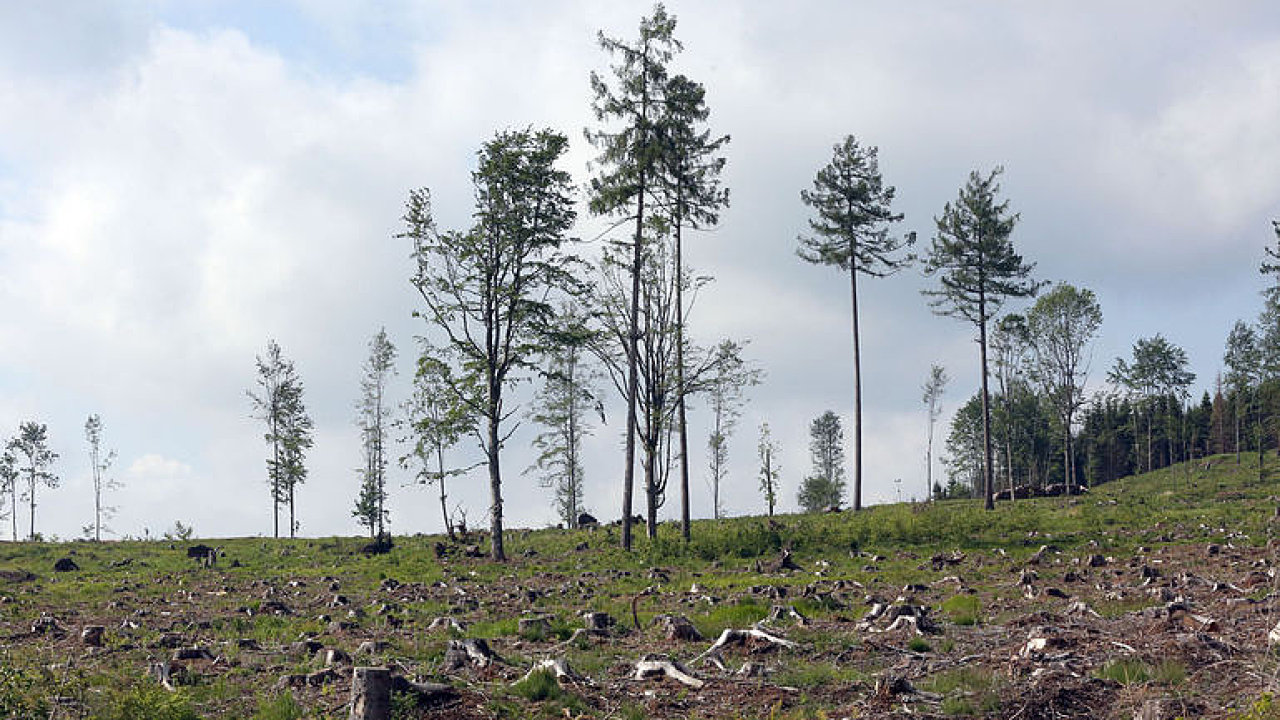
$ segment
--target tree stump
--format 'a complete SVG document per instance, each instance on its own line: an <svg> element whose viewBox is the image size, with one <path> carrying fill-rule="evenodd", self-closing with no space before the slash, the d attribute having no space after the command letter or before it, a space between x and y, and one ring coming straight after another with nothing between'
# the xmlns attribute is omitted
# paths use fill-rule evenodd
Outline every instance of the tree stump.
<svg viewBox="0 0 1280 720"><path fill-rule="evenodd" d="M608 632L617 623L608 613L602 612L588 612L583 614L584 627L590 632L603 634Z"/></svg>
<svg viewBox="0 0 1280 720"><path fill-rule="evenodd" d="M103 639L105 628L100 625L88 625L83 628L81 635L82 642L89 647L101 647L103 643Z"/></svg>
<svg viewBox="0 0 1280 720"><path fill-rule="evenodd" d="M382 667L355 667L353 671L350 706L348 720L391 720L391 675L389 669Z"/></svg>
<svg viewBox="0 0 1280 720"><path fill-rule="evenodd" d="M550 637L552 633L552 629L550 618L544 615L536 615L518 619L518 633L522 638L531 639L544 639Z"/></svg>
<svg viewBox="0 0 1280 720"><path fill-rule="evenodd" d="M662 626L664 637L669 640L700 641L704 639L702 635L686 616L678 615L669 615L665 614L654 617L654 623Z"/></svg>

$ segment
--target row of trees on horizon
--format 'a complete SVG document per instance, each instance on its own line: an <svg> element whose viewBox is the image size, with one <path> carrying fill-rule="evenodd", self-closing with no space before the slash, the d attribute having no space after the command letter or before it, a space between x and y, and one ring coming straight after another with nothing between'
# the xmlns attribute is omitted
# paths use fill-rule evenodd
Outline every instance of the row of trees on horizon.
<svg viewBox="0 0 1280 720"><path fill-rule="evenodd" d="M682 46L675 36L676 20L658 3L630 42L599 34L599 44L611 60L608 74L590 73L596 125L584 131L597 153L585 194L590 214L610 221L599 258L589 259L576 249L575 184L559 165L569 145L566 135L552 129L507 130L482 145L471 178L475 205L470 228L438 228L427 187L409 192L398 238L409 243L422 333L416 340L412 392L398 401L387 394L398 351L382 329L370 341L356 409L363 449L352 515L375 539L388 535L387 472L397 462L437 488L446 532L465 524L465 512L448 508L448 482L483 467L489 486L488 522L492 558L504 561L504 451L522 420L537 425L534 464L525 471L550 490L557 515L571 528L585 510L582 442L603 422L606 388L626 403L624 472L619 490L622 546L632 548L637 484L643 498L645 532L655 537L659 510L678 493L682 536L691 535L689 404L698 397L712 417L706 447L714 517L720 518L729 446L750 389L763 380L742 339L728 338L703 346L687 331L694 298L708 277L693 272L683 257L686 233L713 228L731 199L721 180L730 138L709 130L705 87L672 68ZM1160 335L1136 341L1132 358L1118 358L1108 375L1111 390L1086 398L1089 347L1102 325L1102 309L1089 289L1040 280L1012 243L1019 217L1001 195L1001 167L974 173L934 219L931 243L917 254L915 233L895 231L905 217L892 209L896 190L881 177L877 149L849 135L799 198L813 212L796 250L802 261L835 268L849 276L853 349L852 488L845 487L844 426L833 410L818 415L809 428L812 467L796 497L806 510L863 502L859 281L887 278L917 264L934 284L923 292L932 311L972 326L979 349L981 388L957 411L946 438L947 484L932 479L934 429L948 382L946 370L934 365L922 391L928 429L926 498L972 494L992 509L997 492L1061 484L1066 492L1214 451L1262 449L1280 390L1280 265L1263 264L1277 279L1256 327L1239 322L1228 340L1225 375L1198 406L1187 405L1194 376L1186 370L1186 353ZM248 392L254 415L264 422L274 536L297 532L297 487L305 482L314 429L297 371L273 340L256 362L256 386ZM36 487L57 482L48 467L56 456L38 460L15 439L0 468L17 538L18 478L28 478L32 536ZM757 446L760 492L771 515L779 494L778 444L764 422ZM90 437L95 481L111 460L100 452L101 420ZM538 383L530 401L522 404L513 387L529 379ZM1008 301L1035 299L1025 312L1002 314ZM480 458L456 450L464 438L475 441ZM103 506L99 498L94 535L100 537ZM1276 250L1266 252L1280 264L1280 231Z"/></svg>

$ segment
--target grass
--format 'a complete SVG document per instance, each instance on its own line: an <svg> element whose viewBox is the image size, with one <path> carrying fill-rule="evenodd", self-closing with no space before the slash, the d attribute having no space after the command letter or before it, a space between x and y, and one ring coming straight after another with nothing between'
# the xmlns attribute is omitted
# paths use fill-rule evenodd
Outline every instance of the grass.
<svg viewBox="0 0 1280 720"><path fill-rule="evenodd" d="M48 717L50 694L86 698L88 716L186 719L196 711L214 716L283 720L299 717L306 696L257 695L261 657L230 646L220 652L236 664L214 679L161 698L138 672L155 652L146 646L169 628L204 619L209 625L186 632L211 645L248 637L272 649L328 630L307 599L327 598L334 577L353 607L369 612L360 629L389 636L395 657L418 662L428 674L438 667L450 634L424 632L432 618L449 614L468 621L464 636L529 644L566 639L587 609L609 612L622 626L631 626L631 599L650 586L659 592L643 596L637 607L646 632L655 613L683 612L710 640L726 628L745 628L766 617L774 604L792 605L815 622L815 627L777 626L808 650L789 654L767 681L817 695L830 688L869 683L868 668L847 662L860 654L858 633L829 631L830 623L853 623L865 612L861 590L825 595L804 592L838 578L885 591L958 573L976 591L930 597L940 618L959 628L1006 621L1017 611L1019 592L1008 580L1043 543L1058 546L1064 561L1094 552L1122 556L1137 547L1208 542L1261 546L1277 535L1271 521L1275 484L1257 481L1254 456L1237 469L1231 457L1212 458L1213 470L1173 468L1098 487L1086 496L1001 503L994 513L969 500L875 506L853 513L738 518L694 523L692 542L684 543L675 524L661 524L656 540L638 537L634 553L620 551L616 529L512 531L507 541L511 562L499 565L480 560L438 562L431 549L438 537L402 537L391 553L367 559L358 552L365 538L265 539L247 538L207 541L228 553L215 572L199 568L182 552L189 543L158 541L39 543L0 543L0 570L31 570L38 578L4 586L0 622L18 631L47 608L58 608L64 618L108 618L107 658L65 674L47 669L67 659L38 643L0 650L0 717ZM942 711L956 716L996 712L1002 678L977 667L941 673L919 684L944 695ZM503 717L562 716L583 701L551 680L534 679L495 694L491 710ZM1097 669L1097 676L1128 686L1185 684L1188 669L1174 661L1146 662L1134 658L1114 660ZM468 606L493 588L535 588L546 590L533 606L553 617L548 637L519 637L516 612L524 601ZM424 586L443 582L449 590L404 600L393 614L414 633L395 635L373 610L384 578ZM567 650L573 667L597 680L608 679L620 661L610 644L584 639ZM1091 601L1090 606L1108 618L1158 603L1146 595ZM949 627L945 636L908 640L914 652L951 654L966 635ZM928 558L955 550L982 556L982 562L934 572ZM774 559L786 547L803 569L789 574L758 573L757 562ZM119 619L142 607L172 607L172 617L140 617L137 630L119 627ZM274 598L299 610L291 615L260 614L266 584L278 589ZM54 575L51 566L59 557L73 557L81 571ZM207 595L211 579L242 590L222 597ZM290 658L296 671L319 669L316 658ZM1259 698L1253 718L1278 716ZM560 591L576 583L588 591L566 600ZM767 585L787 592L780 600L758 591ZM787 709L781 717L806 717L806 706ZM499 651L514 661L537 650ZM200 595L201 617L191 612L193 595ZM615 716L645 712L623 704ZM322 610L342 620L348 608ZM119 611L103 611L114 600Z"/></svg>
<svg viewBox="0 0 1280 720"><path fill-rule="evenodd" d="M966 594L958 594L942 602L939 609L952 623L962 626L973 626L979 624L981 607L980 599L976 595Z"/></svg>

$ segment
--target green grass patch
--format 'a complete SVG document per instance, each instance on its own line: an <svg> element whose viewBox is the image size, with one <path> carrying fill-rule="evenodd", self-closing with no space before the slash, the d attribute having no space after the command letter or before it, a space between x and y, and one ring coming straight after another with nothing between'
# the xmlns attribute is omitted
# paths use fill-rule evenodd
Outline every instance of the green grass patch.
<svg viewBox="0 0 1280 720"><path fill-rule="evenodd" d="M981 602L976 595L968 594L958 594L949 598L941 603L940 609L950 622L962 626L973 626L980 623Z"/></svg>

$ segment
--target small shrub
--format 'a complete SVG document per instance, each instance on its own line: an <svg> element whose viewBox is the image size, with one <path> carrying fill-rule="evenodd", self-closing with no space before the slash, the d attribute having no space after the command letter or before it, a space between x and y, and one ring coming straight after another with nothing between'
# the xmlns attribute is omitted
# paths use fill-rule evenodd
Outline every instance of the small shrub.
<svg viewBox="0 0 1280 720"><path fill-rule="evenodd" d="M304 716L304 710L296 701L291 691L285 691L284 693L268 696L259 696L256 712L252 720L298 720Z"/></svg>
<svg viewBox="0 0 1280 720"><path fill-rule="evenodd" d="M907 646L909 650L920 653L928 652L932 649L928 641L921 637L913 637L909 642Z"/></svg>
<svg viewBox="0 0 1280 720"><path fill-rule="evenodd" d="M1139 658L1128 657L1107 662L1097 672L1097 677L1115 682L1125 686L1142 684L1148 682L1152 679L1151 668Z"/></svg>
<svg viewBox="0 0 1280 720"><path fill-rule="evenodd" d="M1157 683L1170 686L1179 685L1185 681L1186 675L1186 669L1183 664L1175 660L1165 659L1155 666L1152 673L1152 680Z"/></svg>
<svg viewBox="0 0 1280 720"><path fill-rule="evenodd" d="M956 625L967 626L977 625L979 621L981 604L977 596L966 594L959 594L948 599L941 604L940 608L950 621Z"/></svg>
<svg viewBox="0 0 1280 720"><path fill-rule="evenodd" d="M564 694L554 673L547 670L537 670L511 687L513 693L532 702L540 702L560 699Z"/></svg>
<svg viewBox="0 0 1280 720"><path fill-rule="evenodd" d="M191 706L185 694L181 692L170 693L157 685L139 685L132 688L116 691L111 697L105 713L100 716L101 720L199 720L199 716Z"/></svg>

